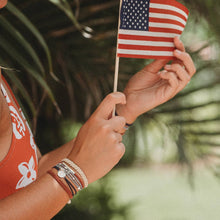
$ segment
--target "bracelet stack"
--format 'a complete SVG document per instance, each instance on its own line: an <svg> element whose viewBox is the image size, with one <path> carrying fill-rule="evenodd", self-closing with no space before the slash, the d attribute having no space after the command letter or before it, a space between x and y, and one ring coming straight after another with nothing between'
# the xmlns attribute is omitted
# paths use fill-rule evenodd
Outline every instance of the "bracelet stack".
<svg viewBox="0 0 220 220"><path fill-rule="evenodd" d="M72 161L67 158L66 158L61 161L67 164L71 167L76 170L82 179L84 184L85 189L88 185L88 181L86 176L82 170Z"/></svg>
<svg viewBox="0 0 220 220"><path fill-rule="evenodd" d="M54 169L49 170L48 173L49 174L55 179L66 192L68 195L71 200L75 194L76 195L78 191L79 191L88 186L88 182L87 178L82 170L72 161L67 158L65 158L59 163L52 168ZM68 203L72 203L70 199ZM54 172L55 170L56 172L56 173Z"/></svg>

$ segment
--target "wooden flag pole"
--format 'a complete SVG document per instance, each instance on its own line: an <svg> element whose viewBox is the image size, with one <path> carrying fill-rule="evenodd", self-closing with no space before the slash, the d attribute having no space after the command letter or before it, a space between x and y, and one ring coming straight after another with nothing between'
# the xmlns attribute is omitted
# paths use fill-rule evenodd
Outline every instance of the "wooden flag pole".
<svg viewBox="0 0 220 220"><path fill-rule="evenodd" d="M119 67L119 58L116 53L115 69L114 79L114 83L113 92L117 92L118 82Z"/></svg>
<svg viewBox="0 0 220 220"><path fill-rule="evenodd" d="M114 83L113 92L117 92L118 82L119 68L119 57L117 56L117 52L116 54L115 69L114 79ZM116 108L115 106L112 113L112 117L116 116L115 115Z"/></svg>
<svg viewBox="0 0 220 220"><path fill-rule="evenodd" d="M120 14L122 2L122 0L120 0L119 13L118 25L117 40L116 56L115 61L115 68L114 81L113 92L117 92L118 82L119 68L119 64L118 49L118 35L120 23ZM112 113L112 117L116 116L115 115L116 108L115 106Z"/></svg>

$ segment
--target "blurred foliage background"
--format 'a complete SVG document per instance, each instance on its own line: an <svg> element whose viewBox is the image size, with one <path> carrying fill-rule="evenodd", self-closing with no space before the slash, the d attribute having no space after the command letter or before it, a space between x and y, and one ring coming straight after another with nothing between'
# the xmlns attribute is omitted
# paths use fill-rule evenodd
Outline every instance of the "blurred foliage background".
<svg viewBox="0 0 220 220"><path fill-rule="evenodd" d="M117 32L119 0L27 0L10 0L6 8L2 9L0 13L0 65L3 69L3 74L11 85L31 124L40 150L45 153L55 148L74 137L80 127L88 118L104 97L112 91ZM199 161L206 165L215 176L220 176L220 168L219 164L220 150L220 63L219 55L220 37L220 19L219 21L220 2L212 0L186 0L181 2L190 9L190 16L182 38L187 50L192 56L197 68L197 73L187 87L172 100L140 117L124 137L126 148L126 153L119 166L131 167L138 164L165 163L179 164L188 167L189 176L192 177L194 164ZM63 210L55 219L68 219L68 216L73 216L77 219L128 219L129 204L121 206L115 203L115 190L106 177L82 192L74 201L73 205ZM150 62L149 60L121 58L120 62L119 91L122 91L130 76Z"/></svg>

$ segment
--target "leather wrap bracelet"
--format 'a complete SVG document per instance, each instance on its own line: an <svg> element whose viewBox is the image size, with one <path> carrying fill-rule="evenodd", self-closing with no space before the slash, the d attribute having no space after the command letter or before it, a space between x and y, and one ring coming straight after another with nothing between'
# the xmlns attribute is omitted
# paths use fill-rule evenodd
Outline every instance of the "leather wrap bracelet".
<svg viewBox="0 0 220 220"><path fill-rule="evenodd" d="M66 192L68 195L71 200L73 196L71 191L70 188L68 188L62 180L51 170L47 171L47 173L51 175L59 184Z"/></svg>

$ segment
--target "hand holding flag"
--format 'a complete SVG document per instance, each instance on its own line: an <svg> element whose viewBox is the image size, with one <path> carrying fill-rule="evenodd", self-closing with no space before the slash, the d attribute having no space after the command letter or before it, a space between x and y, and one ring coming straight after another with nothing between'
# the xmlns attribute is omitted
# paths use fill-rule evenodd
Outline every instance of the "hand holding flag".
<svg viewBox="0 0 220 220"><path fill-rule="evenodd" d="M120 14L118 31L117 48L115 68L114 87L113 91L116 92L117 88L119 65L119 57L154 59L168 59L170 60L174 58L173 53L175 47L173 42L174 36L180 36L185 27L189 12L187 8L175 0L121 0L120 9Z"/></svg>
<svg viewBox="0 0 220 220"><path fill-rule="evenodd" d="M126 122L132 124L138 116L169 100L185 87L191 78L195 73L196 69L192 60L188 53L186 53L183 43L178 39L184 29L189 13L187 8L175 0L121 0L119 26L116 58L115 79L114 91L116 91L117 79L119 63L119 57L153 59L157 59L133 76L129 81L124 91L126 98L126 105L117 105L117 113L126 118ZM175 59L171 65L166 65L167 61ZM158 72L163 68L165 69L161 72Z"/></svg>
<svg viewBox="0 0 220 220"><path fill-rule="evenodd" d="M184 44L176 36L174 40L174 45L176 49L173 54L177 61L175 61L170 65L165 65L169 60L156 60L134 75L129 81L123 93L126 95L126 105L117 105L117 111L118 115L125 116L127 124L133 123L138 116L146 112L167 101L173 97L186 86L196 71L194 64L189 54L185 52ZM163 71L159 72L162 67L164 67Z"/></svg>

